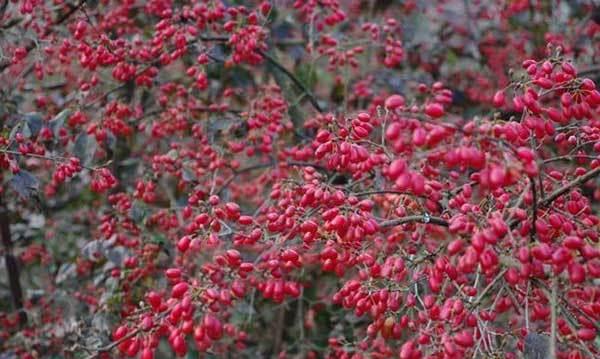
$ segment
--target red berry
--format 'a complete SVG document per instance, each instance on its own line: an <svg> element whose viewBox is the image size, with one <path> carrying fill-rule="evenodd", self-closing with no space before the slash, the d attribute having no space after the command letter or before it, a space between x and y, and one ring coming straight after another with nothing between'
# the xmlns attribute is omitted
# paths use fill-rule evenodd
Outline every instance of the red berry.
<svg viewBox="0 0 600 359"><path fill-rule="evenodd" d="M189 285L185 282L181 282L177 284L172 288L172 290L171 297L174 298L181 299L188 290L189 289Z"/></svg>
<svg viewBox="0 0 600 359"><path fill-rule="evenodd" d="M429 116L434 118L438 118L444 115L445 111L442 105L438 103L430 103L425 106L425 113Z"/></svg>
<svg viewBox="0 0 600 359"><path fill-rule="evenodd" d="M403 96L396 94L393 95L389 96L385 101L385 107L390 110L394 110L405 105L405 100Z"/></svg>

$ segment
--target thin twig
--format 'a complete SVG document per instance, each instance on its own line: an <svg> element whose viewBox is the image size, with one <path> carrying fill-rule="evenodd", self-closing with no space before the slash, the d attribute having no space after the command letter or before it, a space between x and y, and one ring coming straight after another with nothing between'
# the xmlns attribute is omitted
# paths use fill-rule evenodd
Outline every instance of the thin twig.
<svg viewBox="0 0 600 359"><path fill-rule="evenodd" d="M599 72L600 72L600 66L594 66L587 69L581 71L577 74L579 77L593 74Z"/></svg>
<svg viewBox="0 0 600 359"><path fill-rule="evenodd" d="M558 198L573 188L581 185L593 178L600 175L600 167L597 167L576 178L570 182L563 186L557 189L541 200L537 202L537 209L545 208L549 206ZM520 222L519 220L513 220L509 223L509 227L511 230L517 227Z"/></svg>
<svg viewBox="0 0 600 359"><path fill-rule="evenodd" d="M293 81L292 82L302 90L304 96L308 97L309 101L316 110L322 114L323 110L314 96L298 79L295 75L288 70L281 64L272 56L261 50L256 51L266 59L289 78ZM230 38L225 36L200 35L197 39L208 42L220 42L225 43L229 42ZM213 60L219 62L223 62L222 60L216 58L210 54L207 55ZM284 43L280 43L276 42L275 45L285 45Z"/></svg>
<svg viewBox="0 0 600 359"><path fill-rule="evenodd" d="M273 57L269 54L259 49L258 53L288 77L306 96L311 104L319 113L323 113L324 111L313 94L304 85L300 80Z"/></svg>
<svg viewBox="0 0 600 359"><path fill-rule="evenodd" d="M403 224L417 222L428 224L433 224L441 226L448 227L449 223L441 217L437 217L425 215L413 215L390 220L380 223L380 227L384 228L397 226Z"/></svg>
<svg viewBox="0 0 600 359"><path fill-rule="evenodd" d="M22 153L17 151L2 149L0 149L0 153L10 154L11 155L29 157L41 159L56 162L63 163L71 161L69 158L58 156L49 156L41 155L33 153ZM81 167L89 170L94 171L99 168L88 167L88 166L81 165Z"/></svg>
<svg viewBox="0 0 600 359"><path fill-rule="evenodd" d="M507 272L508 268L505 268L499 272L496 276L480 294L477 298L472 304L471 306L474 307L478 305L485 296L492 288L504 275Z"/></svg>
<svg viewBox="0 0 600 359"><path fill-rule="evenodd" d="M237 170L233 170L233 175L226 180L219 190L214 193L219 195L226 187L230 185L233 180L239 175L259 169L267 168L276 166L278 163L274 161L269 161L271 162L260 164L254 165L241 169ZM318 170L325 170L325 168L319 165L311 163L306 162L290 161L280 163L281 166L286 165L292 167L312 167Z"/></svg>
<svg viewBox="0 0 600 359"><path fill-rule="evenodd" d="M595 327L597 331L600 331L600 323L585 312L579 307L577 305L573 304L562 295L558 295L558 299L568 307L579 314L584 317ZM536 284L540 286L546 293L552 290L550 289L547 284L537 278L533 278L532 281Z"/></svg>
<svg viewBox="0 0 600 359"><path fill-rule="evenodd" d="M550 347L550 358L554 359L556 358L557 320L557 309L558 305L557 301L558 283L558 276L554 276L552 279L551 290L550 304L551 308L551 324Z"/></svg>
<svg viewBox="0 0 600 359"><path fill-rule="evenodd" d="M90 350L96 351L92 354L85 358L87 359L93 359L97 357L102 353L108 352L123 342L137 335L142 329L141 327L140 327L129 333L122 338L107 345L103 347L92 349Z"/></svg>
<svg viewBox="0 0 600 359"><path fill-rule="evenodd" d="M271 160L270 162L251 166L238 170L234 170L234 171L233 175L226 180L223 184L220 189L215 192L216 195L221 195L222 191L226 189L236 177L244 173L250 172L259 169L271 167L275 164Z"/></svg>
<svg viewBox="0 0 600 359"><path fill-rule="evenodd" d="M541 201L538 206L542 208L548 207L551 203L559 197L567 192L574 187L579 186L583 184L589 180L599 175L600 175L600 167L596 167L598 168L593 169L578 177L574 180L570 182L562 187L554 191L548 196Z"/></svg>
<svg viewBox="0 0 600 359"><path fill-rule="evenodd" d="M588 155L579 155L575 154L577 155L567 155L550 158L546 159L542 161L543 164L560 161L575 161L580 159L584 159L591 160L598 159L598 156Z"/></svg>
<svg viewBox="0 0 600 359"><path fill-rule="evenodd" d="M412 193L399 191L389 190L374 190L372 191L367 191L363 192L355 193L352 195L359 197L372 195L385 194L405 195L408 196L420 197L424 198L426 196L419 196Z"/></svg>
<svg viewBox="0 0 600 359"><path fill-rule="evenodd" d="M538 204L537 199L537 192L536 188L535 181L534 179L530 177L531 187L532 192L533 196L532 207L532 225L530 231L530 239L532 243L535 239L537 228L536 230L537 214L537 209L538 211L537 204Z"/></svg>

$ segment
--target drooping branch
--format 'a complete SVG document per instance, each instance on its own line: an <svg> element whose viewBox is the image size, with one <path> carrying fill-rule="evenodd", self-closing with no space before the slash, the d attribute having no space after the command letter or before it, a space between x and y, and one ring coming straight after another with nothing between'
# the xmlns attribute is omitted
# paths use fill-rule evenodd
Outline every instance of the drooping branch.
<svg viewBox="0 0 600 359"><path fill-rule="evenodd" d="M312 92L291 72L276 59L273 56L266 52L261 50L256 51L276 68L288 77L301 91L308 99L311 104L319 113L325 112L318 102L318 101ZM226 36L218 36L202 35L197 38L203 41L222 42L226 42L230 39Z"/></svg>
<svg viewBox="0 0 600 359"><path fill-rule="evenodd" d="M268 61L276 68L286 75L302 92L308 99L311 104L319 113L323 113L324 111L311 91L305 87L299 79L292 73L288 70L271 55L263 51L259 50L260 55L264 57Z"/></svg>
<svg viewBox="0 0 600 359"><path fill-rule="evenodd" d="M596 328L596 330L600 331L600 323L589 315L589 314L584 311L578 306L567 299L564 295L559 293L557 296L558 302L563 304L572 311L576 312L583 317ZM552 297L551 290L552 292L552 288L548 286L545 282L541 280L536 278L532 278L532 282L536 285L543 289L549 299Z"/></svg>

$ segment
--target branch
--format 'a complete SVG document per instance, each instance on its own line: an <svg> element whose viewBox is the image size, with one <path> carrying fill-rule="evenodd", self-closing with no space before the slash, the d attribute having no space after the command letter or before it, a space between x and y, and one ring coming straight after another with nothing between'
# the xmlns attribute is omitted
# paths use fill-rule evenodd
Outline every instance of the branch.
<svg viewBox="0 0 600 359"><path fill-rule="evenodd" d="M600 331L600 323L589 315L576 305L572 303L568 300L561 294L557 294L557 298L567 307L574 311L575 311L585 318L594 326L597 331ZM548 287L548 285L541 280L536 278L532 278L533 283L541 287L546 293L550 298L552 294L548 295L548 294L552 289Z"/></svg>
<svg viewBox="0 0 600 359"><path fill-rule="evenodd" d="M573 188L581 185L599 175L600 175L600 166L576 178L570 182L563 186L557 189L541 200L537 202L537 209L545 208L550 206L555 200ZM511 230L517 227L520 221L515 219L509 223L509 227Z"/></svg>
<svg viewBox="0 0 600 359"><path fill-rule="evenodd" d="M595 73L600 72L600 66L594 66L592 67L591 67L582 71L581 71L577 74L579 77L582 76L590 75Z"/></svg>
<svg viewBox="0 0 600 359"><path fill-rule="evenodd" d="M273 354L277 354L281 351L282 341L283 341L284 329L286 308L282 305L277 312L275 322L273 336L274 334Z"/></svg>
<svg viewBox="0 0 600 359"><path fill-rule="evenodd" d="M411 215L413 216L408 216L386 221L380 223L380 227L384 228L391 227L408 223L418 222L428 224L433 224L441 226L448 227L449 223L441 217L437 217L426 215Z"/></svg>
<svg viewBox="0 0 600 359"><path fill-rule="evenodd" d="M269 161L271 162L260 164L254 165L241 169L237 170L233 170L233 175L227 179L221 187L216 193L218 195L239 175L259 169L267 168L272 167L278 165L278 163L274 161ZM312 167L318 170L326 171L326 169L319 165L306 162L290 161L279 163L279 165L286 165L290 167Z"/></svg>
<svg viewBox="0 0 600 359"><path fill-rule="evenodd" d="M137 328L137 329L129 333L122 338L107 345L103 347L93 349L89 349L87 350L94 351L96 352L94 353L85 358L88 359L93 359L98 357L102 353L108 352L123 342L135 336L140 332L142 331L142 328Z"/></svg>
<svg viewBox="0 0 600 359"><path fill-rule="evenodd" d="M532 243L535 240L536 232L537 213L538 207L537 193L534 179L530 178L532 194L533 195L532 208L532 216L533 216L531 229L530 230L530 239Z"/></svg>
<svg viewBox="0 0 600 359"><path fill-rule="evenodd" d="M197 38L203 41L220 42L227 42L229 41L229 37L227 36L217 36L205 35L201 35Z"/></svg>
<svg viewBox="0 0 600 359"><path fill-rule="evenodd" d="M50 156L40 155L33 153L22 153L18 151L8 150L4 149L0 149L0 153L3 153L9 155L29 157L41 159L55 162L60 163L67 163L71 160L69 158L58 156ZM88 170L93 171L97 170L99 168L94 168L82 165L81 167ZM102 167L104 166L99 166Z"/></svg>
<svg viewBox="0 0 600 359"><path fill-rule="evenodd" d="M324 111L319 104L317 100L311 92L304 86L300 80L273 57L269 54L261 50L258 50L258 53L270 62L274 66L288 77L303 93L308 99L311 104L319 113L323 113Z"/></svg>
<svg viewBox="0 0 600 359"><path fill-rule="evenodd" d="M496 276L484 289L477 298L471 305L471 307L475 307L482 301L485 296L492 288L504 275L507 271L509 269L505 268L499 272Z"/></svg>
<svg viewBox="0 0 600 359"><path fill-rule="evenodd" d="M2 3L1 7L0 5L0 17L1 19L4 15L8 5L9 1L10 0L5 0Z"/></svg>
<svg viewBox="0 0 600 359"><path fill-rule="evenodd" d="M268 163L260 164L251 166L238 170L234 170L234 171L233 175L226 180L221 187L215 194L218 195L228 187L235 178L241 174L253 171L257 169L272 167L274 165L273 161Z"/></svg>
<svg viewBox="0 0 600 359"><path fill-rule="evenodd" d="M13 244L10 231L10 219L8 215L8 209L0 197L0 232L4 249L5 263L8 275L9 285L13 303L15 310L19 312L19 320L21 325L25 324L27 320L27 316L25 311L23 311L23 294L19 276L19 270L17 262L12 252Z"/></svg>
<svg viewBox="0 0 600 359"><path fill-rule="evenodd" d="M555 296L556 301L554 302L558 308L562 311L566 323L573 332L576 332L578 323L573 319L574 314L569 311L569 308L587 318L596 328L596 330L600 330L600 327L595 320L596 319L590 317L578 307L572 304L562 296L558 294L558 288L555 295L554 288L550 288L543 282L537 278L533 278L533 283L539 285L541 289L548 298L550 298L551 304L554 296ZM576 339L580 344L582 349L588 354L590 358L595 357L590 351L586 345L581 339Z"/></svg>
<svg viewBox="0 0 600 359"><path fill-rule="evenodd" d="M558 305L557 301L558 291L558 277L554 276L552 279L551 295L550 299L551 313L551 324L550 347L550 358L554 359L556 358L557 320L557 309Z"/></svg>
<svg viewBox="0 0 600 359"><path fill-rule="evenodd" d="M67 12L56 21L53 25L59 25L66 21L69 17L85 5L85 4L87 0L81 0L77 5L73 6L71 6L70 10ZM48 33L53 32L50 29Z"/></svg>
<svg viewBox="0 0 600 359"><path fill-rule="evenodd" d="M555 200L559 197L567 192L574 187L580 186L589 180L599 175L600 175L600 167L596 167L598 168L593 169L578 177L574 180L560 188L551 193L548 197L544 198L538 205L539 208L543 207L547 207Z"/></svg>
<svg viewBox="0 0 600 359"><path fill-rule="evenodd" d="M358 197L360 197L372 195L387 194L402 195L408 196L425 198L425 196L420 196L409 192L405 192L392 190L374 190L372 191L368 191L356 193L352 194Z"/></svg>
<svg viewBox="0 0 600 359"><path fill-rule="evenodd" d="M552 162L563 161L574 161L582 159L587 159L591 160L598 159L598 156L586 155L563 155L565 156L560 156L547 159L543 160L542 163L544 164Z"/></svg>
<svg viewBox="0 0 600 359"><path fill-rule="evenodd" d="M82 0L76 5L69 5L72 7L66 13L61 16L46 29L41 36L42 38L47 36L54 32L53 27L62 24L85 4L87 0ZM12 64L12 61L8 60L0 65L0 73L2 72ZM31 41L25 48L28 55L36 46L35 42Z"/></svg>
<svg viewBox="0 0 600 359"><path fill-rule="evenodd" d="M320 113L324 112L314 95L304 85L296 76L287 69L278 61L274 57L262 50L256 51L262 56L269 62L287 76L302 92L306 96L313 107ZM198 38L203 41L226 42L230 41L228 36L213 36L203 35Z"/></svg>

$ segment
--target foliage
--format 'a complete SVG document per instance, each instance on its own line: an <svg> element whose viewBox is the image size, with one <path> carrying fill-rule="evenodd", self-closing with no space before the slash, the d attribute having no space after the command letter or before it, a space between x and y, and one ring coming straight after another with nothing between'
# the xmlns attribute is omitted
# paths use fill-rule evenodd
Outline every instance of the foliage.
<svg viewBox="0 0 600 359"><path fill-rule="evenodd" d="M595 83L600 73L600 8L591 1L478 1L366 0L226 1L0 0L0 227L4 273L0 278L0 358L194 357L387 358L537 357L588 358L600 356L600 252L599 248L600 94Z"/></svg>

